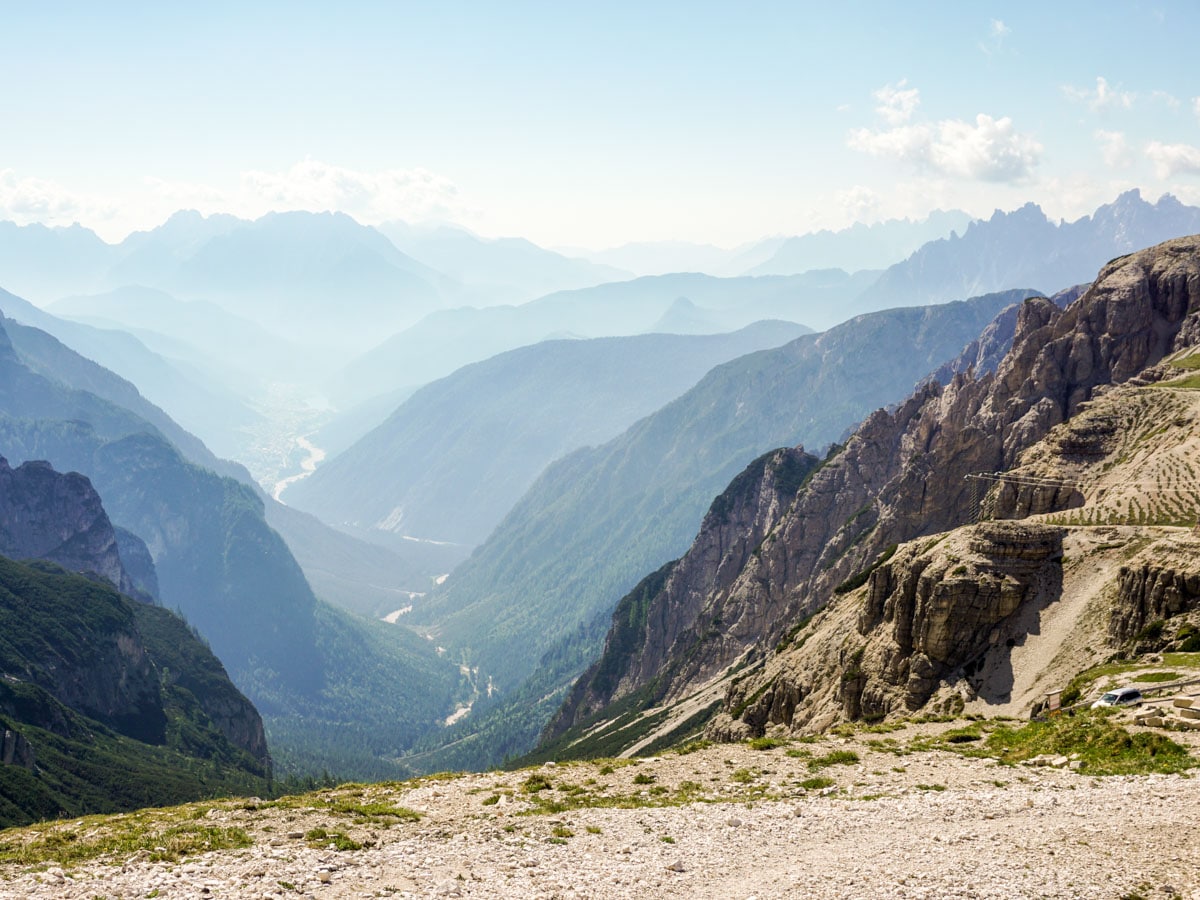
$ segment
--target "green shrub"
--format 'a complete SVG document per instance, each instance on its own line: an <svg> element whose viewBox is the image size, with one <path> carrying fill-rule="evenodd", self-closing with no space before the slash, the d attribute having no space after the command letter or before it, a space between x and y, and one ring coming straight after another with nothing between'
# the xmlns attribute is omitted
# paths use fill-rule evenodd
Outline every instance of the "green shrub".
<svg viewBox="0 0 1200 900"><path fill-rule="evenodd" d="M541 774L535 773L526 778L522 785L522 790L527 793L536 793L545 790L550 789L552 786L549 780Z"/></svg>
<svg viewBox="0 0 1200 900"><path fill-rule="evenodd" d="M761 751L773 749L785 745L786 741L770 737L762 737L752 739L747 743L751 749Z"/></svg>
<svg viewBox="0 0 1200 900"><path fill-rule="evenodd" d="M823 768L834 765L847 765L859 762L859 757L857 753L853 751L833 751L821 757L814 758L808 762L809 769L814 771Z"/></svg>

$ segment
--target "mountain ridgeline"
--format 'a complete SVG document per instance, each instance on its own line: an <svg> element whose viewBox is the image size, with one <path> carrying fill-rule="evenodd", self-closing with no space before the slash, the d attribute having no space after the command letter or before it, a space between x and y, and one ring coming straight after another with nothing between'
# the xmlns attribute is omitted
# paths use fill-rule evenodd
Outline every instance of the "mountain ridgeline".
<svg viewBox="0 0 1200 900"><path fill-rule="evenodd" d="M470 365L418 391L369 435L287 491L283 499L328 521L438 541L471 545L480 544L548 464L579 447L604 443L687 390L716 365L757 350L779 346L809 331L803 326L780 321L759 323L729 334L695 336L655 334L585 340L544 341Z"/></svg>
<svg viewBox="0 0 1200 900"><path fill-rule="evenodd" d="M0 332L0 452L13 461L48 460L57 470L80 472L91 480L113 522L131 536L131 555L144 544L163 605L180 610L209 642L237 684L264 714L269 734L279 747L275 760L284 773L337 770L350 777L387 777L406 771L390 760L452 710L463 689L457 666L439 658L427 642L405 630L355 618L318 601L284 542L265 522L263 500L251 486L188 460L156 426L135 412L72 384L98 385L118 397L115 375L95 381L95 369L43 334L40 342L56 350L38 355L39 371L32 370L5 330ZM157 411L169 430L182 431ZM131 385L123 387L144 404Z"/></svg>
<svg viewBox="0 0 1200 900"><path fill-rule="evenodd" d="M819 449L841 439L856 422L957 355L1003 309L1037 292L1013 291L935 307L901 309L863 316L822 334L802 337L778 349L756 352L717 367L688 392L603 446L576 451L549 467L474 554L408 615L416 624L434 634L439 644L468 656L500 688L490 707L484 703L451 735L456 753L477 753L445 760L446 765L483 764L530 748L568 685L597 653L613 606L642 576L685 551L706 508L746 463L773 447L800 442ZM501 735L499 721L520 722L520 736ZM463 736L475 727L488 737ZM513 645L529 648L525 654L511 654Z"/></svg>
<svg viewBox="0 0 1200 900"><path fill-rule="evenodd" d="M930 629L925 588L908 588L919 565L940 574L951 599L967 597L958 565L994 584L1053 584L1059 544L1053 534L982 529L932 548L910 544L992 509L1002 513L1080 502L1075 497L988 497L961 476L1012 467L1103 396L1108 382L1154 381L1144 366L1180 326L1167 301L1122 307L1119 264L1083 298L1029 299L1092 276L1105 259L1200 226L1200 212L1167 196L1150 205L1133 191L1077 222L1053 224L1033 205L964 226L953 217L799 240L773 239L722 257L723 278L687 271L596 284L625 274L519 243L391 227L395 241L340 214L278 213L251 222L188 212L112 246L83 230L0 227L0 276L68 319L0 294L0 454L13 462L0 478L77 472L94 487L112 527L92 534L84 517L70 540L18 524L8 537L50 579L86 560L146 617L161 606L182 611L262 715L277 771L383 779L425 769L489 765L529 750L555 713L554 740L570 742L583 725L661 702L671 708L651 742L708 717L715 735L807 726L836 715L890 716L902 704L939 702L962 661L931 638L883 640L883 622ZM848 260L886 256L925 227L955 231L881 270L788 269L828 243ZM807 652L851 687L813 690L796 673L808 628ZM854 620L864 641L839 659L832 630ZM273 501L254 479L325 516L346 532ZM1150 588L1113 631L1125 635L1155 607ZM1168 291L1157 273L1173 244L1146 263L1149 296ZM971 656L995 609L980 595L986 613L962 639ZM253 469L220 458L156 402ZM1120 347L1140 341L1155 352L1116 364ZM662 247L678 259L710 257L712 248ZM1187 415L1155 407L1170 434ZM1103 308L1104 322L1075 321L1082 308ZM541 285L571 288L517 305ZM1078 537L1067 531L1061 554L1078 554ZM769 261L779 275L742 274ZM1020 591L996 588L1005 609ZM1135 319L1159 316L1139 338ZM1156 569L1143 582L1171 581Z"/></svg>
<svg viewBox="0 0 1200 900"><path fill-rule="evenodd" d="M995 371L960 373L944 386L931 381L893 410L876 412L790 494L780 483L798 450L777 451L747 470L711 510L690 552L656 579L653 592L632 593L618 606L602 657L576 684L545 738L562 751L584 732L604 731L619 713L705 695L702 705L714 735L761 734L766 727L823 727L839 717L880 717L917 710L991 647L988 636L1021 611L1030 577L1049 565L1039 583L1055 601L1054 578L1061 579L1063 530L1041 524L996 524L960 540L973 549L967 559L931 566L927 552L944 537L907 547L905 543L970 524L980 512L980 498L967 476L1013 470L1050 435L1065 458L1095 457L1101 419L1112 435L1113 413L1097 414L1095 425L1064 431L1072 420L1122 383L1144 384L1168 377L1158 362L1200 341L1200 238L1176 239L1104 266L1091 288L1063 311L1045 299L1028 299L1020 309L1012 348ZM1061 475L1044 483L1004 479L983 504L984 515L1012 519L1083 506L1085 496ZM755 547L726 560L714 547ZM630 734L624 746L633 746L646 736ZM917 583L926 566L933 581Z"/></svg>
<svg viewBox="0 0 1200 900"><path fill-rule="evenodd" d="M46 817L126 809L228 793L263 792L270 787L271 764L260 714L234 686L213 653L175 613L117 592L117 587L131 582L122 564L117 535L89 481L79 474L59 474L44 463L28 462L14 470L0 458L0 675L0 721L4 730L4 749L0 773L0 823L11 825Z"/></svg>

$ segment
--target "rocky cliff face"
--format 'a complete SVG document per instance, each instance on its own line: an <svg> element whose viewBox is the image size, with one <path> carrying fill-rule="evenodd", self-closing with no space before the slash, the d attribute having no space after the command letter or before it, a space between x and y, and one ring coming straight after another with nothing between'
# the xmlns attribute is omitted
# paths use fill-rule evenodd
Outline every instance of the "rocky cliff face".
<svg viewBox="0 0 1200 900"><path fill-rule="evenodd" d="M1078 414L1097 391L1138 377L1200 328L1200 237L1178 239L1109 263L1084 295L1063 311L1046 299L1028 299L1018 311L1012 348L994 373L956 374L945 387L930 382L894 411L880 411L868 418L843 448L804 484L791 502L778 504L782 515L759 529L773 538L747 560L725 590L692 601L696 621L737 621L741 609L771 609L779 615L764 618L756 637L743 636L738 647L761 658L800 620L866 579L865 573L895 545L969 523L980 513L981 489L965 476L1006 471L1052 429ZM919 622L901 614L896 648L886 661L881 654L879 683L902 689L906 705L928 695L930 681L962 662L937 635L938 609L962 607L976 623L965 644L977 646L980 631L990 629L1023 589L1009 580L1011 572L984 570L988 586L967 597L952 572L919 589L921 575L909 573L909 588L891 584L898 570L880 567L875 575L879 602L873 616L923 609ZM698 648L686 666L668 658L666 683L655 687L658 697L682 696L702 679L734 662L723 641L714 640ZM1079 502L1068 487L1047 496L1021 498L1016 483L1007 498L988 499L992 512L1000 516L1067 508ZM868 680L846 712L883 705L884 688L874 700ZM624 667L626 691L646 682L635 674L643 668L634 649ZM1094 429L1062 440L1079 440L1079 452L1105 437L1099 422ZM754 707L732 691L725 714L735 719ZM669 604L669 593L650 600L647 621L655 621L657 604ZM932 630L920 641L904 632L909 628ZM840 668L848 684L855 681L853 665ZM691 553L678 565L692 570ZM648 634L644 647L662 645Z"/></svg>
<svg viewBox="0 0 1200 900"><path fill-rule="evenodd" d="M866 584L854 596L841 599L789 649L783 646L762 672L730 684L723 713L711 725L714 734L726 738L758 735L775 725L789 729L824 728L835 718L878 720L894 713L906 714L925 706L948 676L959 676L967 683L955 697L973 696L986 687L970 683L991 650L1013 644L1028 628L1028 613L1055 600L1062 585L1063 529L1038 524L987 523L905 545L871 572Z"/></svg>
<svg viewBox="0 0 1200 900"><path fill-rule="evenodd" d="M97 494L86 477L75 473L59 474L47 462L27 462L14 469L0 456L0 555L18 559L48 559L72 571L95 574L129 594L135 587L123 567L116 534Z"/></svg>
<svg viewBox="0 0 1200 900"><path fill-rule="evenodd" d="M607 639L602 658L577 681L565 705L546 730L556 736L616 700L640 690L680 678L691 679L712 668L714 661L736 658L762 633L768 622L779 617L779 597L764 596L761 603L747 603L729 593L749 561L760 556L764 544L774 538L770 532L801 485L817 468L820 460L802 451L785 449L771 452L753 461L710 506L697 539L686 557L647 578L623 599L614 614L614 626ZM662 677L670 669L671 679Z"/></svg>
<svg viewBox="0 0 1200 900"><path fill-rule="evenodd" d="M857 621L857 632L875 644L871 666L860 659L842 677L842 698L846 714L852 718L885 716L900 704L909 711L923 707L945 675L975 659L999 636L998 626L1036 592L1053 599L1061 583L1062 529L1002 522L976 526L969 537L966 555L929 556L914 544L870 574L866 602Z"/></svg>
<svg viewBox="0 0 1200 900"><path fill-rule="evenodd" d="M1114 643L1120 644L1137 638L1151 623L1171 618L1200 606L1200 570L1183 570L1167 565L1144 562L1140 565L1122 567L1119 573L1117 596L1109 622L1109 634Z"/></svg>

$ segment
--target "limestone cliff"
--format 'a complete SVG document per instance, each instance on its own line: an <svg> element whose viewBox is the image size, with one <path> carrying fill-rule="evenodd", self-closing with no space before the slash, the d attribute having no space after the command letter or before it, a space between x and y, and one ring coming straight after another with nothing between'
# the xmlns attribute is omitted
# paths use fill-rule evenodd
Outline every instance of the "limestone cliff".
<svg viewBox="0 0 1200 900"><path fill-rule="evenodd" d="M562 709L546 730L554 736L584 721L592 713L629 694L647 689L657 699L673 680L703 678L711 669L737 657L782 615L783 598L766 594L753 604L729 592L745 568L773 538L771 530L804 481L817 469L820 460L798 449L774 451L753 461L712 504L688 556L650 576L631 591L618 605L601 659L578 680Z"/></svg>
<svg viewBox="0 0 1200 900"><path fill-rule="evenodd" d="M87 478L77 473L59 474L46 462L27 462L14 469L0 456L0 555L18 559L48 559L72 571L96 574L127 594L135 589L122 563L117 536L97 494Z"/></svg>

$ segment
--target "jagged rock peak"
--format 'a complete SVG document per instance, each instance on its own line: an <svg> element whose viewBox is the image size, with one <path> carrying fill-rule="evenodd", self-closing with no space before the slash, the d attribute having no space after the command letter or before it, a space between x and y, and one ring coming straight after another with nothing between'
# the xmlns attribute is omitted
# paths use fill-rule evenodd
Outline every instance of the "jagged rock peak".
<svg viewBox="0 0 1200 900"><path fill-rule="evenodd" d="M48 559L72 571L100 576L125 593L134 595L138 592L122 564L116 533L91 482L79 473L58 473L46 461L27 461L14 470L5 458L0 457L0 555L16 559Z"/></svg>
<svg viewBox="0 0 1200 900"><path fill-rule="evenodd" d="M771 451L750 463L712 503L689 553L644 579L618 604L601 659L580 677L560 712L547 728L547 736L556 736L612 702L657 682L666 692L674 682L689 683L729 664L762 634L768 620L778 614L772 598L750 605L734 593L736 582L752 560L761 556L763 546L774 540L771 529L779 521L800 487L822 463L818 458L797 448ZM724 603L735 614L722 619ZM672 669L671 677L663 677L667 667Z"/></svg>

